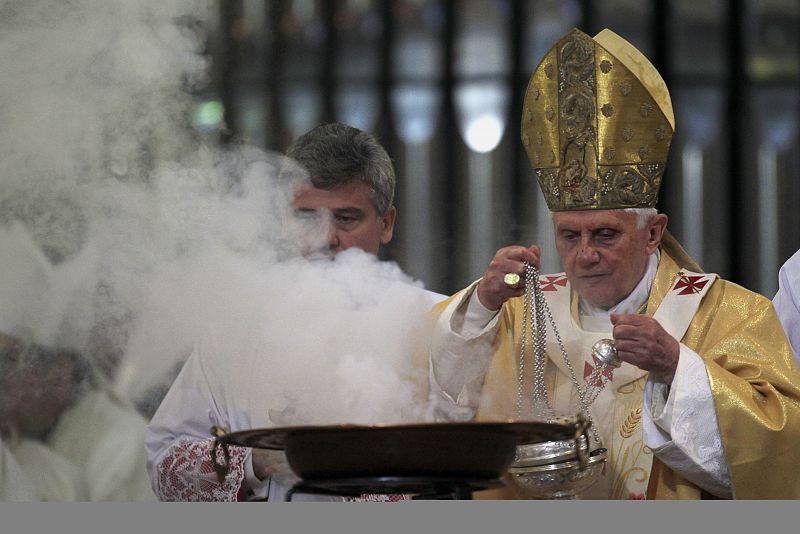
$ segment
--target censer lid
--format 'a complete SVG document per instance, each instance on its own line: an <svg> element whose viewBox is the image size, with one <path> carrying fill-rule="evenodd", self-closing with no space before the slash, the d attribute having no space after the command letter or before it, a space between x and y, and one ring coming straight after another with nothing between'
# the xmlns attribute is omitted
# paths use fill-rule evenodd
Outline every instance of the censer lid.
<svg viewBox="0 0 800 534"><path fill-rule="evenodd" d="M533 444L522 445L517 447L516 458L511 468L517 468L538 466L563 462L578 459L578 452L576 449L576 440L572 439L565 440L547 441ZM581 453L585 455L587 448L587 441L585 436L581 436L577 441L579 445Z"/></svg>
<svg viewBox="0 0 800 534"><path fill-rule="evenodd" d="M524 465L512 464L508 471L512 474L520 475L558 471L574 470L579 473L581 470L578 459L565 460L567 461L554 462L538 465ZM584 470L601 463L607 461L607 449L603 448L599 448L592 451L589 455L587 460L587 464Z"/></svg>

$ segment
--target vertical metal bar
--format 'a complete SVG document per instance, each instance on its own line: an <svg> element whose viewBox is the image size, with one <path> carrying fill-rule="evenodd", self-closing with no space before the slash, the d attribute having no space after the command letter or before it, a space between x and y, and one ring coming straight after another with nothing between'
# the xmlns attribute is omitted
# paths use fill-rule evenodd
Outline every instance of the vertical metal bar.
<svg viewBox="0 0 800 534"><path fill-rule="evenodd" d="M666 0L654 0L653 5L651 25L651 41L654 51L652 60L655 67L659 72L669 88L671 79L671 71L669 62L670 40L669 22L671 17L669 2Z"/></svg>
<svg viewBox="0 0 800 534"><path fill-rule="evenodd" d="M267 147L282 151L285 147L283 126L285 122L280 96L284 86L282 82L283 72L283 57L285 53L285 40L280 27L282 19L286 12L286 0L265 0L266 5L265 12L268 19L265 26L271 34L272 44L271 49L266 51L264 55L267 62L265 81L265 89L270 100L266 103L269 112L264 115L270 119L265 123L265 142ZM268 39L263 39L266 44Z"/></svg>
<svg viewBox="0 0 800 534"><path fill-rule="evenodd" d="M704 196L703 168L704 160L703 149L697 145L687 144L683 150L681 161L682 166L683 192L682 198L683 206L683 243L688 252L702 268L704 256L704 214L703 210Z"/></svg>
<svg viewBox="0 0 800 534"><path fill-rule="evenodd" d="M443 246L446 250L443 258L455 258L455 246L456 230L458 221L456 201L458 184L456 167L456 144L459 140L458 131L456 126L453 96L455 84L454 66L455 52L455 36L457 9L456 0L443 0L444 16L444 27L443 31L444 43L444 72L442 78L443 101L442 110L442 130L444 134L442 160L444 169L442 173L445 193L443 205L445 230ZM443 292L452 293L459 289L454 282L457 278L458 268L456 261L446 261L443 270L445 274Z"/></svg>
<svg viewBox="0 0 800 534"><path fill-rule="evenodd" d="M405 148L404 167L404 184L405 193L402 212L399 216L403 222L406 244L406 265L413 270L413 274L429 285L434 278L433 265L433 243L432 236L433 226L431 210L432 206L430 190L431 170L431 152L429 143L417 144L408 143Z"/></svg>
<svg viewBox="0 0 800 534"><path fill-rule="evenodd" d="M593 0L581 0L582 13L581 18L581 30L590 35L595 35L596 14Z"/></svg>
<svg viewBox="0 0 800 534"><path fill-rule="evenodd" d="M392 12L392 0L381 0L380 5L381 18L383 25L383 31L380 43L379 75L378 79L380 95L380 109L377 122L375 135L386 149L392 159L396 159L399 148L395 131L391 103L393 52L395 37L395 27ZM381 249L381 257L387 259L396 259L394 252L398 240L394 240ZM429 226L425 226L422 233L429 235ZM405 213L401 213L401 220L409 215L404 206ZM425 205L423 210L427 213L430 205ZM406 160L403 166L408 167L410 161ZM404 176L395 169L397 177ZM426 284L430 278L425 278Z"/></svg>
<svg viewBox="0 0 800 534"><path fill-rule="evenodd" d="M467 260L468 264L470 277L474 279L482 274L489 260L493 257L492 240L494 227L492 213L493 200L492 181L488 178L492 176L492 164L491 153L480 153L470 150L468 157L468 178L467 182L469 211L468 230L469 256Z"/></svg>
<svg viewBox="0 0 800 534"><path fill-rule="evenodd" d="M380 98L380 107L378 127L380 128L379 137L385 141L394 138L393 132L395 132L393 116L391 112L391 99L393 52L395 28L392 13L392 0L381 0L381 17L384 29L380 44L380 70L379 74ZM395 150L396 146L388 147ZM395 152L391 149L390 154Z"/></svg>
<svg viewBox="0 0 800 534"><path fill-rule="evenodd" d="M670 40L671 34L670 30L671 12L668 0L655 0L653 4L650 41L652 46L653 52L652 62L666 83L668 90L672 91L672 71L670 59ZM672 166L668 164L663 179L657 207L662 211L670 214L670 207L667 200L671 195L666 194L666 190L675 187L669 176ZM672 160L677 159L675 155Z"/></svg>
<svg viewBox="0 0 800 534"><path fill-rule="evenodd" d="M523 111L524 90L527 78L530 73L525 72L524 30L527 26L527 14L523 4L526 0L514 0L512 4L511 29L510 33L512 48L512 72L509 81L511 85L511 116L508 122L512 135L512 192L511 215L512 227L511 240L516 243L520 241L526 205L530 205L524 194L525 190L524 184L526 179L528 166L523 164L524 160L523 148L519 138L519 126Z"/></svg>
<svg viewBox="0 0 800 534"><path fill-rule="evenodd" d="M222 68L220 86L220 94L224 111L224 121L226 128L222 131L221 138L222 143L226 144L235 140L238 136L238 111L236 101L236 89L239 64L239 44L234 35L236 27L243 15L243 8L241 0L233 0L220 3L220 19L222 30Z"/></svg>
<svg viewBox="0 0 800 534"><path fill-rule="evenodd" d="M742 234L742 218L735 215L744 213L743 192L744 188L741 167L742 163L741 156L743 145L742 138L743 130L739 120L746 107L745 97L749 83L745 66L745 58L743 38L743 22L744 0L730 0L727 13L728 19L727 30L728 74L727 83L728 95L727 124L725 130L728 135L728 173L730 186L726 200L731 214L728 247L730 251L728 272L732 281L741 283L743 271L741 262L746 261L745 254L751 254L747 247L741 247L739 241Z"/></svg>
<svg viewBox="0 0 800 534"><path fill-rule="evenodd" d="M765 295L773 296L777 289L777 274L779 266L778 235L779 224L778 219L778 150L767 140L763 140L758 151L758 177L759 183L757 199L758 205L758 227L759 231L758 250L758 291Z"/></svg>
<svg viewBox="0 0 800 534"><path fill-rule="evenodd" d="M338 48L338 36L336 31L335 20L336 13L339 6L339 2L335 0L330 1L323 1L319 3L322 10L322 18L324 27L326 44L323 48L322 79L321 77L323 102L322 109L322 118L324 122L331 122L335 120L335 96L336 86L335 71Z"/></svg>
<svg viewBox="0 0 800 534"><path fill-rule="evenodd" d="M536 237L535 242L540 248L542 252L541 259L541 272L546 273L558 272L561 269L560 264L560 258L556 252L555 241L555 234L553 230L552 216L546 203L545 197L541 194L537 194L535 200L536 208Z"/></svg>

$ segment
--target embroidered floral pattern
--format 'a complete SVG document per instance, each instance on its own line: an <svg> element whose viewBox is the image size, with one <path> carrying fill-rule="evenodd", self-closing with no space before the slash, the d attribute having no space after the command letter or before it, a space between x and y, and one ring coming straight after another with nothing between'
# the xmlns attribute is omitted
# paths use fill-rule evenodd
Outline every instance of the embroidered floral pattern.
<svg viewBox="0 0 800 534"><path fill-rule="evenodd" d="M219 482L211 458L211 447L214 440L196 441L182 439L173 444L157 466L158 476L157 496L163 501L237 501L244 478L244 461L246 457L246 448L229 446L230 459L229 471L222 483ZM218 457L222 454L218 449ZM223 461L220 456L218 462Z"/></svg>
<svg viewBox="0 0 800 534"><path fill-rule="evenodd" d="M697 407L713 407L714 400L710 388L698 387L690 387L696 377L705 375L705 368L702 362L695 362L683 376L684 382L676 385L686 392L685 398L675 403L670 432L676 446L683 451L687 459L691 460L691 467L684 461L684 469L686 473L693 472L697 484L715 495L729 497L731 492L730 477L720 437L719 426L714 409L709 412ZM708 413L713 417L707 418Z"/></svg>

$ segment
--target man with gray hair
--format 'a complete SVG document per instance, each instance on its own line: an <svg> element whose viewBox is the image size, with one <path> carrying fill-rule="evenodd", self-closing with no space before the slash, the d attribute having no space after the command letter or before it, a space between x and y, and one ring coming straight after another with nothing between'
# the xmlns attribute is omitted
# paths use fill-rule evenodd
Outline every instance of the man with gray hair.
<svg viewBox="0 0 800 534"><path fill-rule="evenodd" d="M229 373L224 377L208 371L213 366L214 354L195 349L151 421L146 442L153 488L161 500L228 501L255 498L282 500L287 492L290 473L282 453L260 449L230 448L231 456L226 474L220 479L210 459L211 440L209 430L213 425L236 431L281 424L278 415L252 408L255 392L242 385L246 378ZM392 238L396 212L393 202L395 179L394 170L388 154L371 135L353 127L335 123L319 126L300 137L288 148L287 155L303 167L309 178L293 182L296 172L292 165L282 171L284 180L297 185L293 191L292 208L298 218L323 222L327 232L321 250L309 249L304 252L310 256L319 253L329 257L351 248L358 248L374 255ZM426 291L420 302L432 304L444 296ZM248 368L238 360L233 361L225 358L225 368ZM313 500L342 500L337 497L312 497ZM298 495L298 499L308 499L309 495Z"/></svg>
<svg viewBox="0 0 800 534"><path fill-rule="evenodd" d="M327 247L329 252L336 253L354 246L377 256L380 245L388 243L392 238L396 212L393 202L395 183L394 169L388 154L373 136L356 128L338 123L331 123L318 126L300 137L287 149L287 155L301 165L309 173L310 183L302 186L296 193L293 203L295 210L303 216L316 216L326 212L332 219Z"/></svg>
<svg viewBox="0 0 800 534"><path fill-rule="evenodd" d="M533 73L525 96L521 136L552 216L556 248L565 272L537 277L541 250L538 246L512 246L499 249L482 278L443 304L434 337L430 363L431 395L442 418L491 420L551 417L553 413L583 413L593 424L589 446L601 456L606 448L607 466L583 496L596 499L799 498L800 376L775 312L766 298L702 271L666 230L667 216L654 210L675 123L667 86L646 58L628 42L606 29L593 38L573 29L556 43ZM503 489L500 498L543 497L523 484ZM554 462L553 458L531 455L513 471L520 474L537 462ZM551 329L545 340L540 327Z"/></svg>

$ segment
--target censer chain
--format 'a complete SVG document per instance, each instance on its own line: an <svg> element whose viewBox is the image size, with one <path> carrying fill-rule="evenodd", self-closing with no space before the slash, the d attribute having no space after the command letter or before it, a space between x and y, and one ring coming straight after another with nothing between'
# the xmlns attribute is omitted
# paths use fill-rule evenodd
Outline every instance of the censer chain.
<svg viewBox="0 0 800 534"><path fill-rule="evenodd" d="M530 338L533 352L533 370L532 399L534 412L542 414L550 419L555 413L548 398L545 382L547 324L549 323L558 344L561 354L570 373L570 378L577 392L582 414L591 426L594 439L599 446L601 441L598 431L594 425L589 408L608 380L604 373L607 364L599 364L587 378L585 388L580 385L570 359L567 354L553 317L540 286L538 269L533 265L525 263L525 292L523 296L523 310L520 349L518 368L517 401L517 419L521 420L524 394L524 373L528 342Z"/></svg>

